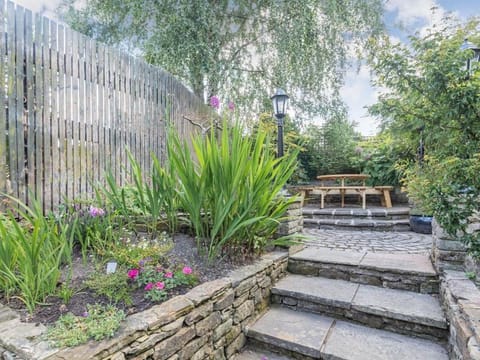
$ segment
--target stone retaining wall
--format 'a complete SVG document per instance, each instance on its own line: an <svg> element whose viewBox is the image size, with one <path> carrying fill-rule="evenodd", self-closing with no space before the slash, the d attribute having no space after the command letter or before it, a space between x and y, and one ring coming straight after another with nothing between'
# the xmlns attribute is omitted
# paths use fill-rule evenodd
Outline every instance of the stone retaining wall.
<svg viewBox="0 0 480 360"><path fill-rule="evenodd" d="M449 344L450 360L471 360L480 359L480 291L474 283L467 276L465 271L469 271L478 275L478 262L467 254L465 246L460 240L445 233L438 223L433 218L432 227L433 242L432 253L432 258L435 268L440 274L440 296L449 324ZM471 222L467 231L479 231L478 222Z"/></svg>
<svg viewBox="0 0 480 360"><path fill-rule="evenodd" d="M439 272L446 270L463 270L466 256L466 250L464 245L461 241L450 236L444 231L433 217L432 224L432 237L433 241L432 252L432 258L435 269Z"/></svg>
<svg viewBox="0 0 480 360"><path fill-rule="evenodd" d="M440 295L450 327L449 346L450 360L473 360L480 359L480 290L476 287L472 281L468 279L463 271L448 270L444 270L440 288Z"/></svg>
<svg viewBox="0 0 480 360"><path fill-rule="evenodd" d="M0 359L11 360L14 352L18 355L17 359L81 360L90 359L118 360L131 359L166 359L170 360L191 359L228 359L243 346L246 340L244 331L246 327L254 322L269 305L271 289L274 283L286 273L288 257L288 252L274 252L264 256L252 265L245 266L233 272L227 277L199 285L184 295L178 296L142 312L128 316L114 338L99 342L91 342L74 348L62 350L51 349L39 338L46 328L32 324L20 323L18 319L12 319L0 324ZM11 334L17 325L22 329L16 334Z"/></svg>
<svg viewBox="0 0 480 360"><path fill-rule="evenodd" d="M298 196L298 199L290 205L286 213L286 219L281 222L277 231L277 236L284 236L291 235L297 233L301 233L303 230L303 206L302 208L303 198Z"/></svg>

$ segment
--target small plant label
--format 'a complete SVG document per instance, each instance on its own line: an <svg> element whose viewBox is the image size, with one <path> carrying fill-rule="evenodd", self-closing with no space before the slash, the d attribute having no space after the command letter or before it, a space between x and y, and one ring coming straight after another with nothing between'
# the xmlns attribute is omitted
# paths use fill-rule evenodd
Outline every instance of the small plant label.
<svg viewBox="0 0 480 360"><path fill-rule="evenodd" d="M106 268L106 272L107 274L111 274L116 272L117 264L117 263L113 261L114 262L108 262Z"/></svg>

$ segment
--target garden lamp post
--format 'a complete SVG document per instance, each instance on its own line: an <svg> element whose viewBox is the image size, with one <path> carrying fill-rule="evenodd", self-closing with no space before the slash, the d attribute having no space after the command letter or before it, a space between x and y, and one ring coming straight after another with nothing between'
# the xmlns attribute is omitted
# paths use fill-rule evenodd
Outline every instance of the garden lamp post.
<svg viewBox="0 0 480 360"><path fill-rule="evenodd" d="M281 89L277 89L276 93L271 97L273 103L274 115L277 120L278 131L277 146L277 158L283 157L283 120L286 114L286 107L288 98L289 98L285 91Z"/></svg>
<svg viewBox="0 0 480 360"><path fill-rule="evenodd" d="M471 42L470 42L465 37L464 41L461 46L460 49L464 51L467 50L472 50L473 52L473 57L467 59L466 66L467 73L469 76L472 68L472 63L475 62L479 62L480 60L480 48Z"/></svg>

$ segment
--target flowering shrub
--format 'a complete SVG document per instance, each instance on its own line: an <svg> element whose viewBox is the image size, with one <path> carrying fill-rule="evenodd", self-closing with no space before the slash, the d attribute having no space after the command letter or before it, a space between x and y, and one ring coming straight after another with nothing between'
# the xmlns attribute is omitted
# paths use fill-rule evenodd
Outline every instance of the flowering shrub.
<svg viewBox="0 0 480 360"><path fill-rule="evenodd" d="M114 258L118 263L132 268L136 267L143 259L150 259L154 262L163 262L166 254L172 249L173 245L172 239L166 232L162 232L154 240L149 237L138 237L134 240L132 234L121 238L117 243L113 243L112 245L103 256L110 258Z"/></svg>
<svg viewBox="0 0 480 360"><path fill-rule="evenodd" d="M139 262L138 268L130 269L127 274L130 279L138 286L145 290L145 298L155 302L163 300L167 297L168 291L178 286L192 286L197 282L197 278L193 273L192 268L185 266L180 270L172 271L157 265L149 259L144 259Z"/></svg>

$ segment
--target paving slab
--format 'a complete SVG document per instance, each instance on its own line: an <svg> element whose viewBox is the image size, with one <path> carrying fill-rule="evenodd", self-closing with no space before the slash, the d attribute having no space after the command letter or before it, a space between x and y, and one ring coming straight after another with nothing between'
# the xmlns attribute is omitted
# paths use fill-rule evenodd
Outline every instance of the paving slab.
<svg viewBox="0 0 480 360"><path fill-rule="evenodd" d="M413 292L366 285L360 285L358 290L353 299L352 304L353 309L367 313L404 321L445 329L448 327L439 300L432 296Z"/></svg>
<svg viewBox="0 0 480 360"><path fill-rule="evenodd" d="M374 269L380 271L393 271L397 273L403 273L435 276L436 274L430 259L428 255L416 254L392 253L381 253L367 252L360 262L359 267L362 268Z"/></svg>
<svg viewBox="0 0 480 360"><path fill-rule="evenodd" d="M252 326L247 330L247 336L261 342L286 350L315 358L320 358L320 349L333 322L333 319L324 316L290 310L285 308L273 307Z"/></svg>
<svg viewBox="0 0 480 360"><path fill-rule="evenodd" d="M279 281L272 290L272 293L304 300L345 309L349 309L356 292L360 284L352 283L347 281L330 279L318 277L312 277L290 274Z"/></svg>
<svg viewBox="0 0 480 360"><path fill-rule="evenodd" d="M365 255L365 252L344 251L321 248L308 247L303 250L297 253L290 257L290 259L297 260L302 260L315 262L328 263L347 265L358 266Z"/></svg>
<svg viewBox="0 0 480 360"><path fill-rule="evenodd" d="M430 341L406 336L381 330L369 328L364 326L352 324L341 321L336 321L329 334L328 338L322 351L322 359L329 360L449 360L448 355L446 350L440 345Z"/></svg>

